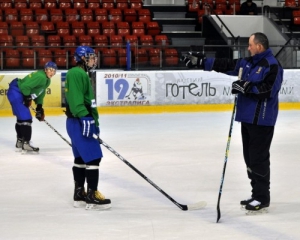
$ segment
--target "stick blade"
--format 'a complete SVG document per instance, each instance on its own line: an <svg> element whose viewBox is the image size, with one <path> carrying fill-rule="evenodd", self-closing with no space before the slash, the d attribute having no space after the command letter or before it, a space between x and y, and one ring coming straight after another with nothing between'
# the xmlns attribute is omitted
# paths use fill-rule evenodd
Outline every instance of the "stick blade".
<svg viewBox="0 0 300 240"><path fill-rule="evenodd" d="M199 201L201 202L198 202L194 204L187 205L187 210L198 210L204 208L207 204L207 202L203 201Z"/></svg>

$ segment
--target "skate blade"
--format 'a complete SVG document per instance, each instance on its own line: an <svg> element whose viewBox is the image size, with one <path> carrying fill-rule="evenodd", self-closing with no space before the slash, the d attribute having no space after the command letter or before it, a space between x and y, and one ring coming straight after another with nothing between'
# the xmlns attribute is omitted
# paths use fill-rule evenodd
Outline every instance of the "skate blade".
<svg viewBox="0 0 300 240"><path fill-rule="evenodd" d="M21 152L22 150L22 148L17 148L16 147L15 152Z"/></svg>
<svg viewBox="0 0 300 240"><path fill-rule="evenodd" d="M22 149L22 152L20 153L25 154L29 154L33 153L34 154L38 154L39 152L40 151L26 150Z"/></svg>
<svg viewBox="0 0 300 240"><path fill-rule="evenodd" d="M268 208L263 208L261 209L256 211L250 210L246 210L246 215L256 215L268 213Z"/></svg>
<svg viewBox="0 0 300 240"><path fill-rule="evenodd" d="M105 210L111 208L111 204L104 204L100 205L96 204L86 204L86 208L84 209L89 210Z"/></svg>
<svg viewBox="0 0 300 240"><path fill-rule="evenodd" d="M82 208L86 207L86 202L84 201L74 201L73 206L76 208Z"/></svg>

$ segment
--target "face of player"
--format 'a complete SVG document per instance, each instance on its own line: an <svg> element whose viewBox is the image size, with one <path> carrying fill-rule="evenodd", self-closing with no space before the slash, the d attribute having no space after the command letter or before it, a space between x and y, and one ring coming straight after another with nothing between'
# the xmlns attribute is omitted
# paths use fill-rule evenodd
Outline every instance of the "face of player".
<svg viewBox="0 0 300 240"><path fill-rule="evenodd" d="M97 64L97 59L96 55L91 55L89 58L88 63L87 63L89 68L92 69L96 68Z"/></svg>
<svg viewBox="0 0 300 240"><path fill-rule="evenodd" d="M250 52L251 56L253 56L262 52L264 51L262 50L264 50L262 45L259 43L255 43L254 39L254 35L250 36L249 40L248 51Z"/></svg>
<svg viewBox="0 0 300 240"><path fill-rule="evenodd" d="M53 77L56 73L56 70L53 68L48 68L44 70L46 71L45 72L47 76L49 79Z"/></svg>

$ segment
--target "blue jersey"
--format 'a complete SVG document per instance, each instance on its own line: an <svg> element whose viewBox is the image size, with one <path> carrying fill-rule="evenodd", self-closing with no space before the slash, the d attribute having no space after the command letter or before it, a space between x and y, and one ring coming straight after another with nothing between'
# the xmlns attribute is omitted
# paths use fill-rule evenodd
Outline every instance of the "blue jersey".
<svg viewBox="0 0 300 240"><path fill-rule="evenodd" d="M277 120L278 112L279 98L278 100L279 92L283 79L283 70L281 66L273 55L271 50L267 48L267 50L259 54L254 55L254 56L238 60L234 70L226 72L227 75L238 76L239 70L241 67L243 70L241 80L250 81L251 87L246 94L238 94L237 109L235 120L241 122L265 126L274 126ZM218 63L216 58L208 58L205 63L205 70L210 70L214 69L214 65L220 65L220 60Z"/></svg>

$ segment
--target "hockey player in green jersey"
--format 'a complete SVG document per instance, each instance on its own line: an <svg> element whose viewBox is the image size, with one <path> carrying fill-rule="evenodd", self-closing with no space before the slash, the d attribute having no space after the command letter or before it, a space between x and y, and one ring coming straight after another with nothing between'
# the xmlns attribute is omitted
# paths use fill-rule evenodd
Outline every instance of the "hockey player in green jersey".
<svg viewBox="0 0 300 240"><path fill-rule="evenodd" d="M100 132L98 118L98 112L95 99L88 72L96 68L97 58L93 49L87 46L80 46L75 51L75 55L74 57L77 65L67 72L65 85L66 111L67 118L66 125L67 131L72 143L72 148L74 157L73 174L75 185L73 200L74 200L74 207L79 207L84 206L88 211L89 209L100 210L111 208L111 203L110 199L106 199L98 190L99 170L100 162L103 156L101 148L97 138ZM87 194L84 189L85 180L87 183Z"/></svg>
<svg viewBox="0 0 300 240"><path fill-rule="evenodd" d="M49 86L51 82L51 78L56 74L57 66L54 62L49 61L45 65L43 70L39 70L31 73L22 79L17 78L12 81L9 85L7 96L12 108L13 113L16 117L17 121L15 125L15 129L17 134L16 148L25 151L31 151L38 152L40 148L33 147L30 141L31 140L32 130L31 123L32 125L32 117L29 108L31 105L33 99L36 105L36 117L39 121L43 121L45 116L43 107L43 102L46 92L46 90Z"/></svg>

